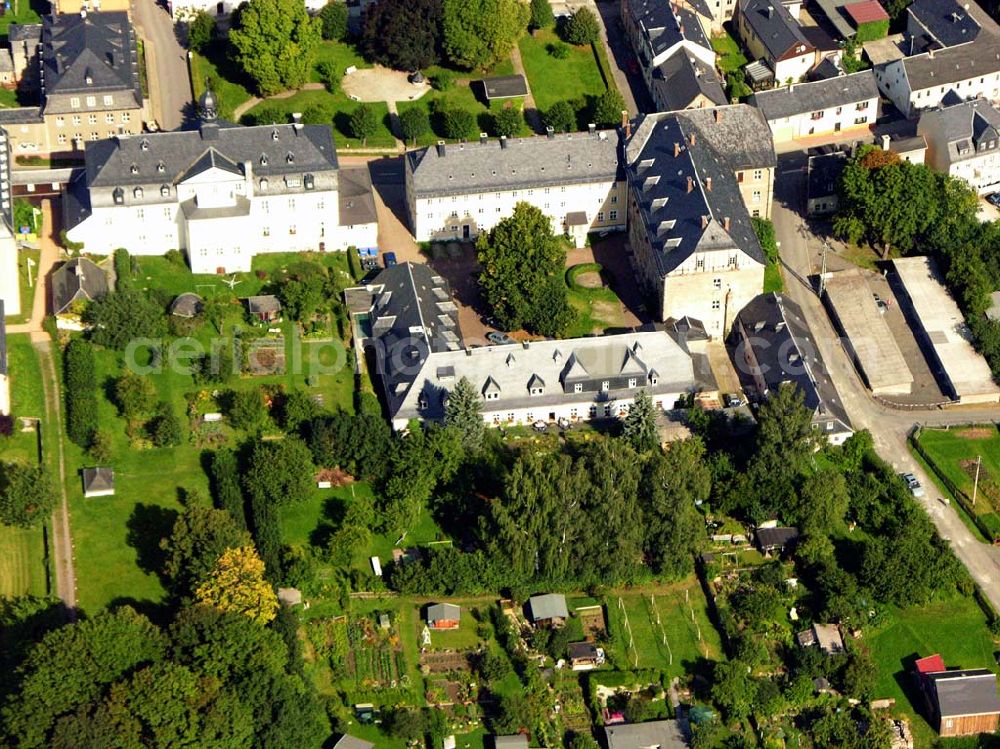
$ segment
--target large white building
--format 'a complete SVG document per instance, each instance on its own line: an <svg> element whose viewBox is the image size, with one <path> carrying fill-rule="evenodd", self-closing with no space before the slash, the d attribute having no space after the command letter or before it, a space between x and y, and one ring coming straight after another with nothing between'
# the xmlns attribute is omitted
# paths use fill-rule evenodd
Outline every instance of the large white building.
<svg viewBox="0 0 1000 749"><path fill-rule="evenodd" d="M985 100L973 100L923 112L918 125L918 133L924 137L927 143L925 163L933 169L963 180L981 195L1000 190L1000 111Z"/></svg>
<svg viewBox="0 0 1000 749"><path fill-rule="evenodd" d="M269 252L345 250L348 246L375 246L377 238L377 224L367 170L351 175L352 190L346 195L340 190L341 174L330 127L297 124L243 128L213 119L214 102L207 102L209 115L199 129L114 138L87 144L85 173L69 184L65 202L68 240L82 243L88 253L107 254L122 246L135 255L160 255L174 249L185 250L194 273L225 273L250 270L254 255Z"/></svg>
<svg viewBox="0 0 1000 749"><path fill-rule="evenodd" d="M625 228L625 190L618 159L618 136L614 131L592 130L591 132L508 139L489 139L484 135L477 142L447 145L442 141L436 146L407 152L405 160L406 190L411 229L417 241L473 238L512 214L517 203L526 202L538 208L551 219L554 231L572 233L578 225L589 231Z"/></svg>
<svg viewBox="0 0 1000 749"><path fill-rule="evenodd" d="M837 138L846 137L853 131L867 131L875 124L879 113L879 91L872 70L808 83L802 83L756 93L751 102L760 109L768 123L776 145L796 139L830 135Z"/></svg>

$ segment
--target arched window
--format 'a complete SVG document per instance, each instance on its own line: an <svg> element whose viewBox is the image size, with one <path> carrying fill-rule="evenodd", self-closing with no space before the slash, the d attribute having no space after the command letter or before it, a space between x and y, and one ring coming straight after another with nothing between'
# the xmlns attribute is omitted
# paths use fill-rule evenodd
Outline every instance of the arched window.
<svg viewBox="0 0 1000 749"><path fill-rule="evenodd" d="M124 203L124 190L118 186L113 192L113 199L114 203L120 205Z"/></svg>

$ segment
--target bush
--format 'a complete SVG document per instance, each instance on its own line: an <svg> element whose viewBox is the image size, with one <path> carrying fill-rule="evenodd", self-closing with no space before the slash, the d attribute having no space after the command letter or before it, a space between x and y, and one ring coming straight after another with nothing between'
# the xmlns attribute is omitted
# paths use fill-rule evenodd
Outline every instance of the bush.
<svg viewBox="0 0 1000 749"><path fill-rule="evenodd" d="M360 282L363 278L365 274L362 268L357 247L352 246L348 248L348 263L350 274L355 282Z"/></svg>
<svg viewBox="0 0 1000 749"><path fill-rule="evenodd" d="M450 90L454 84L454 74L446 70L442 70L429 77L431 86L435 89L442 92Z"/></svg>
<svg viewBox="0 0 1000 749"><path fill-rule="evenodd" d="M337 0L333 0L323 7L319 13L319 17L321 21L322 36L324 40L341 41L346 38L348 29L348 12L346 4Z"/></svg>
<svg viewBox="0 0 1000 749"><path fill-rule="evenodd" d="M191 50L202 53L212 44L216 37L216 25L214 20L206 11L200 10L188 24L188 46Z"/></svg>
<svg viewBox="0 0 1000 749"><path fill-rule="evenodd" d="M545 125L553 128L555 132L570 132L576 130L576 115L572 106L566 101L558 101L549 108L543 115L543 121Z"/></svg>
<svg viewBox="0 0 1000 749"><path fill-rule="evenodd" d="M66 432L71 441L84 448L89 448L98 425L95 362L93 350L89 343L82 339L73 339L66 348L64 360L64 377L66 409Z"/></svg>
<svg viewBox="0 0 1000 749"><path fill-rule="evenodd" d="M441 114L442 130L446 138L457 139L461 139L469 137L476 127L476 118L471 112L461 109L445 110Z"/></svg>
<svg viewBox="0 0 1000 749"><path fill-rule="evenodd" d="M176 446L180 444L183 438L183 430L180 420L168 402L162 402L158 405L156 414L147 426L147 430L154 445L158 447Z"/></svg>
<svg viewBox="0 0 1000 749"><path fill-rule="evenodd" d="M571 47L563 42L556 42L548 45L547 50L551 56L557 59L565 59L569 57L571 53Z"/></svg>
<svg viewBox="0 0 1000 749"><path fill-rule="evenodd" d="M233 428L251 431L262 428L266 422L268 414L261 391L257 388L246 390L231 391L228 398L227 416L230 424Z"/></svg>
<svg viewBox="0 0 1000 749"><path fill-rule="evenodd" d="M341 78L336 67L332 61L323 61L317 66L317 70L324 85L329 93L336 93L340 85Z"/></svg>
<svg viewBox="0 0 1000 749"><path fill-rule="evenodd" d="M563 23L562 36L569 44L580 45L592 44L600 41L600 24L594 12L585 7L580 7Z"/></svg>
<svg viewBox="0 0 1000 749"><path fill-rule="evenodd" d="M304 110L301 120L303 124L320 125L325 125L329 126L333 120L333 113L329 110L322 106L312 106Z"/></svg>
<svg viewBox="0 0 1000 749"><path fill-rule="evenodd" d="M494 135L501 136L511 137L517 134L523 121L523 117L520 111L512 107L508 107L501 110L494 115L493 123Z"/></svg>
<svg viewBox="0 0 1000 749"><path fill-rule="evenodd" d="M114 251L113 258L114 269L116 277L116 288L120 290L124 289L130 284L132 276L132 260L128 252L125 248L119 248Z"/></svg>

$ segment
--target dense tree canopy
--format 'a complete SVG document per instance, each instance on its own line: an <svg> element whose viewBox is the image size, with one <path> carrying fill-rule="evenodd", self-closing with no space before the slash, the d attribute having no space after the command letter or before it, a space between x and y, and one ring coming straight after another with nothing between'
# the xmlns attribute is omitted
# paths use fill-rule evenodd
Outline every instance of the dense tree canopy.
<svg viewBox="0 0 1000 749"><path fill-rule="evenodd" d="M399 115L400 127L401 133L404 139L412 145L416 145L416 141L430 131L431 127L429 117L426 110L422 107L413 107L404 111Z"/></svg>
<svg viewBox="0 0 1000 749"><path fill-rule="evenodd" d="M445 421L446 425L454 428L460 433L462 442L466 449L475 452L480 448L485 437L486 426L482 416L482 396L467 378L462 377L449 394L445 409Z"/></svg>
<svg viewBox="0 0 1000 749"><path fill-rule="evenodd" d="M576 130L576 114L571 104L566 101L557 101L547 110L543 113L543 122L548 127L552 127L555 132L571 132Z"/></svg>
<svg viewBox="0 0 1000 749"><path fill-rule="evenodd" d="M321 38L322 21L309 15L301 0L249 0L241 9L229 38L234 51L235 60L255 83L260 93L268 97L285 90L298 88L307 81Z"/></svg>
<svg viewBox="0 0 1000 749"><path fill-rule="evenodd" d="M252 447L247 468L243 475L244 487L248 495L264 499L273 505L292 504L303 501L312 494L315 468L310 450L300 438L290 436L280 440L257 441Z"/></svg>
<svg viewBox="0 0 1000 749"><path fill-rule="evenodd" d="M90 337L97 344L122 351L132 342L137 342L141 339L157 339L166 333L166 324L163 306L146 292L138 289L125 289L90 303L85 311L84 320L91 325Z"/></svg>
<svg viewBox="0 0 1000 749"><path fill-rule="evenodd" d="M487 68L508 56L518 38L526 29L530 14L528 6L519 0L443 0L443 46L448 56L455 64L468 69Z"/></svg>
<svg viewBox="0 0 1000 749"><path fill-rule="evenodd" d="M308 441L315 463L320 466L332 468L339 467L356 477L368 479L380 477L384 472L390 449L390 429L381 414L352 414L339 410L332 414L318 416L310 422L308 430Z"/></svg>
<svg viewBox="0 0 1000 749"><path fill-rule="evenodd" d="M273 588L264 578L264 565L253 546L248 545L238 548L226 548L217 560L208 576L195 590L199 603L210 605L224 612L240 614L262 624L270 622L277 614L278 602Z"/></svg>
<svg viewBox="0 0 1000 749"><path fill-rule="evenodd" d="M592 44L600 40L601 26L596 14L589 7L583 6L574 11L565 22L562 30L565 40L571 44L578 45Z"/></svg>
<svg viewBox="0 0 1000 749"><path fill-rule="evenodd" d="M165 553L164 573L170 581L175 595L188 596L208 578L220 558L226 550L246 546L250 543L250 535L224 510L194 506L187 508L180 514L175 522L170 536L160 543Z"/></svg>
<svg viewBox="0 0 1000 749"><path fill-rule="evenodd" d="M320 10L319 15L322 24L321 29L323 39L328 40L341 41L346 38L348 30L348 13L347 4L338 0L331 0Z"/></svg>
<svg viewBox="0 0 1000 749"><path fill-rule="evenodd" d="M429 67L439 61L441 45L442 0L409 0L405 2L372 3L365 12L362 40L362 48L369 59L397 70L414 71Z"/></svg>
<svg viewBox="0 0 1000 749"><path fill-rule="evenodd" d="M30 466L19 463L0 463L0 523L13 526L30 527L46 519L57 504L58 496L54 485L42 466Z"/></svg>
<svg viewBox="0 0 1000 749"><path fill-rule="evenodd" d="M567 301L567 290L564 279L566 250L553 232L550 219L538 208L526 203L518 203L512 216L502 220L487 233L481 234L477 242L477 255L482 268L479 279L482 296L502 329L511 330L522 328L544 335L558 335L573 317Z"/></svg>

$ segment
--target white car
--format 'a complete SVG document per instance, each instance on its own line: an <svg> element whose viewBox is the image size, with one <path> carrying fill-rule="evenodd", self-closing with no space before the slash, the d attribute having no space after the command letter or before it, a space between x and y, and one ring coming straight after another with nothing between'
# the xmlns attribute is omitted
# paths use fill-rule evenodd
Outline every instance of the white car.
<svg viewBox="0 0 1000 749"><path fill-rule="evenodd" d="M924 496L925 492L922 486L913 473L904 473L900 475L906 483L908 488L913 496L918 498Z"/></svg>

